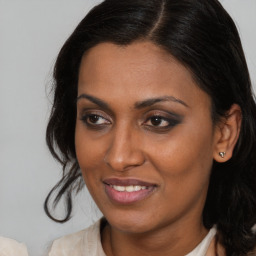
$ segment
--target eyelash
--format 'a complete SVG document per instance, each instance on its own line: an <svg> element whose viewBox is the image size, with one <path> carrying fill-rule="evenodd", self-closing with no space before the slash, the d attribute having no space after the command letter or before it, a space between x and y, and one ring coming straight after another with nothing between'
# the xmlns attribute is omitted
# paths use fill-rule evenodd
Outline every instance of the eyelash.
<svg viewBox="0 0 256 256"><path fill-rule="evenodd" d="M153 114L146 118L146 120L142 124L145 128L149 130L164 131L168 130L180 123L180 121L177 117L175 118L169 118L165 117L160 114ZM102 129L108 125L111 125L112 123L109 119L105 117L101 114L95 113L87 113L89 114L84 114L80 119L88 128L93 129ZM159 122L160 125L156 124L155 126L152 122L153 121ZM163 122L167 122L167 125L161 126L160 126ZM100 120L103 122L99 124L95 123ZM89 120L93 118L95 118L95 122L91 120ZM150 120L151 124L147 124Z"/></svg>
<svg viewBox="0 0 256 256"><path fill-rule="evenodd" d="M168 118L158 114L155 114L146 119L146 121L144 123L145 126L150 129L166 130L171 128L178 124L180 121L176 119L172 118ZM158 123L160 124L164 122L167 122L167 125L161 126L157 124L158 125L155 125L152 123L153 119L155 119L154 121L160 122ZM148 125L147 122L150 121L152 125Z"/></svg>
<svg viewBox="0 0 256 256"><path fill-rule="evenodd" d="M89 113L84 115L81 117L81 119L89 128L91 128L97 129L102 128L106 125L112 124L111 123L111 121L110 121L102 115L101 114L93 113ZM90 118L94 118L98 119L98 120L94 120L97 122L100 119L105 120L107 121L105 122L100 124L96 124L96 123L92 122L92 119L90 122Z"/></svg>

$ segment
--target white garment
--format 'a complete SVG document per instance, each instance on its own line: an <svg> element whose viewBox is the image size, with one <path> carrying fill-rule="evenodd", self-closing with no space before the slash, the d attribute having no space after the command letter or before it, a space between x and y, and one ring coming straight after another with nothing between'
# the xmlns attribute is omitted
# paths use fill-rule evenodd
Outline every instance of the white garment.
<svg viewBox="0 0 256 256"><path fill-rule="evenodd" d="M28 256L28 253L25 245L21 243L19 243L12 239L1 237L0 238L0 256Z"/></svg>
<svg viewBox="0 0 256 256"><path fill-rule="evenodd" d="M98 222L86 229L76 233L65 236L59 239L54 241L51 249L49 253L49 256L101 256L106 256L104 252L101 244L100 229L100 219Z"/></svg>
<svg viewBox="0 0 256 256"><path fill-rule="evenodd" d="M107 256L104 252L101 244L100 229L100 220L93 225L86 229L76 233L65 236L59 239L54 241L52 247L50 251L49 256L71 256L69 255L76 256ZM216 233L216 229L212 228L207 235L197 247L191 252L184 256L205 256L207 250L212 240Z"/></svg>
<svg viewBox="0 0 256 256"><path fill-rule="evenodd" d="M201 242L193 251L186 255L184 256L205 256L210 244L212 240L216 234L216 229L214 226L208 233L207 235Z"/></svg>

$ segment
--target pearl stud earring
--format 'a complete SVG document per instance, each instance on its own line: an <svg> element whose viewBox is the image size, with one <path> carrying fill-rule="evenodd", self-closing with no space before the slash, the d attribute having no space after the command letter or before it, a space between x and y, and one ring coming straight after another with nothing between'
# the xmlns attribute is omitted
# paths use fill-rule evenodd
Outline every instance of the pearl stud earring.
<svg viewBox="0 0 256 256"><path fill-rule="evenodd" d="M227 153L225 152L219 152L220 157L223 158L224 158L225 154Z"/></svg>

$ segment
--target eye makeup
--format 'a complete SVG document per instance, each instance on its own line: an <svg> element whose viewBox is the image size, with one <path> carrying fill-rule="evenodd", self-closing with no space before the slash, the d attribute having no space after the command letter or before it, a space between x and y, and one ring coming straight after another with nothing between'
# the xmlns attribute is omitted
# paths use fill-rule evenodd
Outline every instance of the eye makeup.
<svg viewBox="0 0 256 256"><path fill-rule="evenodd" d="M167 132L173 128L175 126L181 123L183 118L183 117L176 114L164 111L159 111L155 110L147 113L145 117L145 121L142 124L146 129L155 132Z"/></svg>
<svg viewBox="0 0 256 256"><path fill-rule="evenodd" d="M82 110L80 115L79 113L79 118L87 128L96 130L100 130L106 128L104 127L108 126L112 124L112 122L109 116L107 116L104 112L90 109L91 110Z"/></svg>
<svg viewBox="0 0 256 256"><path fill-rule="evenodd" d="M161 110L150 110L144 114L136 121L140 127L149 131L159 133L164 133L170 131L174 127L182 122L183 117L179 115L169 112ZM78 117L88 129L95 130L101 130L109 127L113 125L114 123L113 119L107 114L103 111L94 109L81 109L80 114L78 110Z"/></svg>

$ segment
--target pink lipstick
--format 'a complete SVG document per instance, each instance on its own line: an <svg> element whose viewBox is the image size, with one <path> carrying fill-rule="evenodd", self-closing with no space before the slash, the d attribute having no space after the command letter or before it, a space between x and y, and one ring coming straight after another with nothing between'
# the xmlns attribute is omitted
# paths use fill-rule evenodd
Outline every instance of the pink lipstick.
<svg viewBox="0 0 256 256"><path fill-rule="evenodd" d="M105 190L107 195L110 199L112 201L116 203L123 204L131 204L144 199L150 195L155 190L156 186L155 184L150 183L142 181L135 179L118 179L115 178L111 179L106 179L103 181L105 185Z"/></svg>

